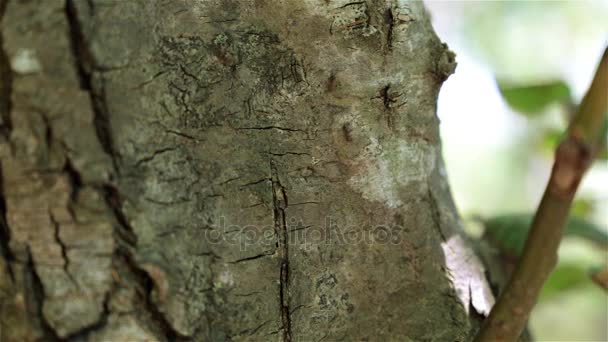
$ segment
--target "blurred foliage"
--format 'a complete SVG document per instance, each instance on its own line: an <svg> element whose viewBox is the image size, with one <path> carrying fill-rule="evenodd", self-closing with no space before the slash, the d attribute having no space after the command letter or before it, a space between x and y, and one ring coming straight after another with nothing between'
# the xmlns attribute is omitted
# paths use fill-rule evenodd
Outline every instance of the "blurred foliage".
<svg viewBox="0 0 608 342"><path fill-rule="evenodd" d="M505 102L516 112L530 119L537 119L549 115L555 115L549 109L553 107L559 108L566 124L573 113L574 103L570 88L564 81L555 81L529 85L514 85L498 81L498 88ZM499 265L486 265L492 269L498 269L506 273L507 278L515 266L515 261L522 254L534 214L502 214L483 221L484 231L482 238L497 250ZM591 271L582 262L574 260L560 261L542 288L539 300L543 302L557 298L566 291L585 289L592 282L605 289L605 279L598 276L602 272ZM608 248L608 232L602 227L584 218L592 217L595 207L594 200L587 198L579 198L574 201L571 211L571 216L564 231L564 236L572 236L581 238L601 248L605 253ZM542 151L553 153L565 134L565 128L549 127L537 130ZM598 158L605 160L608 154L605 144ZM502 283L506 281L503 275Z"/></svg>
<svg viewBox="0 0 608 342"><path fill-rule="evenodd" d="M529 213L519 214L506 214L483 220L483 224L485 229L483 238L489 241L504 254L514 257L519 257L523 251L524 246L534 214ZM564 235L582 238L603 248L608 247L608 234L599 226L587 220L577 217L571 217L568 222L564 231Z"/></svg>
<svg viewBox="0 0 608 342"><path fill-rule="evenodd" d="M548 3L536 1L481 1L443 2L429 0L445 26L440 34L457 53L462 66L469 62L468 69L462 68L456 74L465 70L486 70L492 73L504 101L514 113L509 120L504 120L505 111L489 96L479 100L485 106L493 105L492 110L486 113L488 120L495 120L497 129L510 132L511 139L503 145L485 143L482 139L476 144L461 144L460 150L455 149L460 138L445 139L448 167L459 205L464 212L489 218L480 224L470 221L466 228L474 236L479 226L486 225L486 238L492 237L509 252L516 256L524 245L534 209L544 188L555 150L565 133L574 105L581 99L596 65L595 54L604 49L608 35L608 1L561 1ZM599 156L605 160L596 163L586 178L572 207L571 220L559 251L559 262L542 291L540 299L531 316L531 327L534 337L540 341L608 341L606 326L608 297L590 278L590 267L599 264L605 269L608 258L606 251L608 240L606 179L608 150L604 147ZM466 110L475 106L467 103L458 108L454 102L445 115L463 117L469 126L461 126L474 130L495 129ZM513 258L492 257L499 247L482 248L494 263L486 264L487 270L500 269L506 270L502 278L514 267ZM475 85L484 81L478 74L459 79L458 87L478 91ZM477 239L474 244L483 247L491 244L486 239Z"/></svg>
<svg viewBox="0 0 608 342"><path fill-rule="evenodd" d="M543 111L553 104L558 104L570 106L572 102L571 92L567 84L563 81L555 81L541 84L531 85L513 85L498 81L499 89L506 102L515 110L523 114L530 115L536 115L543 114Z"/></svg>
<svg viewBox="0 0 608 342"><path fill-rule="evenodd" d="M592 214L596 207L596 203L592 199L583 197L581 198L575 198L571 208L571 215L574 217L588 217Z"/></svg>
<svg viewBox="0 0 608 342"><path fill-rule="evenodd" d="M554 153L555 150L559 143L565 135L565 131L563 130L552 128L548 128L550 129L545 129L542 133L541 144L541 148L542 152L547 152Z"/></svg>
<svg viewBox="0 0 608 342"><path fill-rule="evenodd" d="M590 281L589 275L589 271L585 269L576 263L562 263L554 270L547 281L547 285L543 287L540 296L541 300L545 300L549 299L553 296L559 295L561 291L570 290Z"/></svg>
<svg viewBox="0 0 608 342"><path fill-rule="evenodd" d="M473 1L462 3L467 17L463 22L463 34L467 37L466 42L473 51L493 68L500 79L515 79L534 82L540 79L552 79L558 70L564 70L572 60L558 57L584 53L584 49L580 49L586 42L584 38L597 36L599 27L605 32L606 18L608 18L608 7L604 1L561 1L548 3L541 1L490 1L484 2Z"/></svg>

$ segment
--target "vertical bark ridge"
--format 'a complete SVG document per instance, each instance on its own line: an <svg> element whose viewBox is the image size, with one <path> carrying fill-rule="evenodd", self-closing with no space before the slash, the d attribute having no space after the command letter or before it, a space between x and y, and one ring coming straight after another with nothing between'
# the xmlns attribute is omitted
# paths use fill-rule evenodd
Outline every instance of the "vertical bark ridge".
<svg viewBox="0 0 608 342"><path fill-rule="evenodd" d="M46 319L43 313L43 305L45 297L42 281L36 271L35 266L31 252L28 247L26 266L24 269L25 275L25 285L27 292L26 301L27 311L33 320L39 320L41 330L44 336L44 339L53 342L62 340Z"/></svg>
<svg viewBox="0 0 608 342"><path fill-rule="evenodd" d="M69 27L69 34L72 53L76 69L79 77L81 89L88 92L91 102L94 115L93 121L99 141L104 150L110 157L113 163L114 171L118 174L119 170L118 165L118 156L114 146L110 130L109 116L107 106L105 102L105 91L103 83L103 75L99 73L95 76L96 66L95 60L89 48L74 0L65 0L65 12ZM94 3L91 1L87 1L90 11L94 12Z"/></svg>
<svg viewBox="0 0 608 342"><path fill-rule="evenodd" d="M172 341L183 341L187 338L178 333L166 319L159 309L153 299L152 293L155 287L155 283L148 273L139 266L134 254L137 247L137 236L122 209L122 200L118 189L111 183L96 186L97 191L102 194L115 220L114 229L114 237L117 244L113 259L114 269L120 273L125 271L129 273L128 277L134 280L132 286L136 287L141 298L139 299L147 316L148 322L153 324L152 330L161 335L163 340ZM66 0L65 7L65 12L69 27L69 35L74 63L79 77L81 89L89 93L95 131L103 149L112 160L115 176L120 175L117 152L114 148L110 131L109 115L105 101L105 87L103 83L103 75L99 74L95 75L96 65L94 58L90 51L74 0ZM90 11L95 10L93 1L87 1ZM111 312L106 311L104 321ZM72 167L72 174L79 174ZM105 327L101 324L96 326L97 329ZM87 333L94 332L94 329L88 329ZM96 81L93 77L99 77Z"/></svg>

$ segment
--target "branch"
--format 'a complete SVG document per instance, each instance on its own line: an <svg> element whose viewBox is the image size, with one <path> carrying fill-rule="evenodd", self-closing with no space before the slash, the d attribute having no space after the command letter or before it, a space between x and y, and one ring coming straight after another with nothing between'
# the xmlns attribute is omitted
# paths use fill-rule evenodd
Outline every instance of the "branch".
<svg viewBox="0 0 608 342"><path fill-rule="evenodd" d="M517 341L536 302L541 289L557 262L557 252L568 217L571 204L582 177L601 148L608 123L608 47L604 53L589 89L570 124L567 135L561 142L556 150L554 163L549 181L534 218L525 246L523 254L509 283L500 296L496 304L476 337L475 342Z"/></svg>
<svg viewBox="0 0 608 342"><path fill-rule="evenodd" d="M592 280L599 286L605 290L608 291L608 267L593 273L592 276Z"/></svg>

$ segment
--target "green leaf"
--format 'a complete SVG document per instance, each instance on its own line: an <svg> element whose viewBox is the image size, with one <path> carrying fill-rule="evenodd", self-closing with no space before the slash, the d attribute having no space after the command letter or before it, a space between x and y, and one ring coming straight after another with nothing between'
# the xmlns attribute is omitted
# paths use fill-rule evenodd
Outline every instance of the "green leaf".
<svg viewBox="0 0 608 342"><path fill-rule="evenodd" d="M487 240L504 254L516 257L521 256L533 217L533 214L505 214L482 221L485 227L483 238ZM568 222L565 230L564 235L580 237L604 247L608 245L608 234L600 227L586 220L575 217L571 217Z"/></svg>
<svg viewBox="0 0 608 342"><path fill-rule="evenodd" d="M608 235L605 230L593 223L581 218L575 217L571 217L568 222L565 233L565 235L581 237L595 243L599 244L600 246L604 246L608 245Z"/></svg>
<svg viewBox="0 0 608 342"><path fill-rule="evenodd" d="M575 288L583 284L590 283L588 270L581 266L571 263L567 263L563 264L559 264L549 277L540 294L540 300L545 300L550 298L561 292Z"/></svg>
<svg viewBox="0 0 608 342"><path fill-rule="evenodd" d="M540 142L540 146L543 152L549 152L552 156L555 152L556 148L567 133L563 130L553 129L549 129L542 133L542 138Z"/></svg>
<svg viewBox="0 0 608 342"><path fill-rule="evenodd" d="M572 217L587 217L596 209L596 204L594 200L590 198L583 197L579 197L574 200L570 210Z"/></svg>
<svg viewBox="0 0 608 342"><path fill-rule="evenodd" d="M505 83L499 81L498 84L500 92L505 100L514 110L527 115L539 114L551 104L570 104L572 100L570 89L566 83L562 81L555 81L541 84L524 86Z"/></svg>

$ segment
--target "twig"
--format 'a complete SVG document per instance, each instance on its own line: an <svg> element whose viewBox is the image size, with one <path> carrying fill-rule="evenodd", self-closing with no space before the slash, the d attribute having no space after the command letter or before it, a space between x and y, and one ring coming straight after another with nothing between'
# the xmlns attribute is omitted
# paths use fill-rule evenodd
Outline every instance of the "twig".
<svg viewBox="0 0 608 342"><path fill-rule="evenodd" d="M601 148L608 122L608 47L604 53L591 85L569 126L567 135L557 147L551 175L546 189L535 215L522 256L509 283L498 300L475 339L476 342L517 341L537 300L539 292L557 262L557 252L564 228L567 221L572 201L582 177Z"/></svg>
<svg viewBox="0 0 608 342"><path fill-rule="evenodd" d="M607 267L602 270L593 273L592 276L592 280L599 286L605 290L608 291L608 267Z"/></svg>

